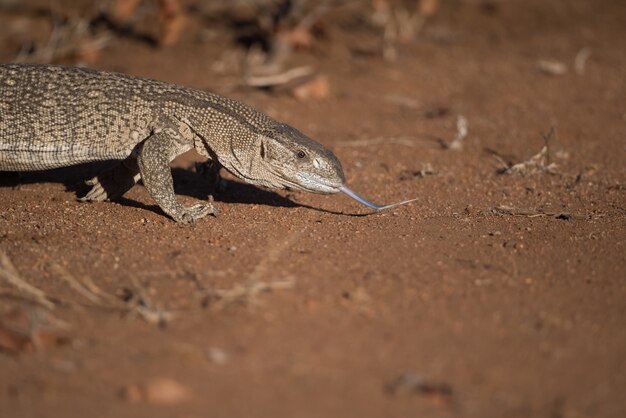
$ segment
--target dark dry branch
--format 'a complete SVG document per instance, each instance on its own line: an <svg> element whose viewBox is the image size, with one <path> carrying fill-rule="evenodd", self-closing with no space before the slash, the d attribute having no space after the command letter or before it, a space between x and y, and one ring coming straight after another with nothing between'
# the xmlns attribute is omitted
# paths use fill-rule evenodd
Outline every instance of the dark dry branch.
<svg viewBox="0 0 626 418"><path fill-rule="evenodd" d="M92 61L101 49L107 46L111 39L109 34L103 34L95 36L91 35L90 22L85 19L64 20L65 19L54 18L52 31L46 43L42 46L24 45L13 61L19 63L63 63L66 61L73 63L83 63Z"/></svg>
<svg viewBox="0 0 626 418"><path fill-rule="evenodd" d="M564 220L569 220L575 217L572 214L564 212L546 212L539 210L531 210L521 209L504 205L493 207L488 209L488 212L494 214L499 215L503 215L522 216L530 218L539 217L553 217L557 219Z"/></svg>

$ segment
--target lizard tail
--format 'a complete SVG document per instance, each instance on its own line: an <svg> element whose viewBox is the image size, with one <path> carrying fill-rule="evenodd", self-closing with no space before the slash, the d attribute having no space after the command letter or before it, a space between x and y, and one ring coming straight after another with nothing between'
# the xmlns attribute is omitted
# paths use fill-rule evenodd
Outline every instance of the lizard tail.
<svg viewBox="0 0 626 418"><path fill-rule="evenodd" d="M388 209L409 203L418 199L416 198L407 200L391 204L383 205L379 205L371 202L360 196L346 186L340 186L339 190L359 202L368 207L377 211Z"/></svg>

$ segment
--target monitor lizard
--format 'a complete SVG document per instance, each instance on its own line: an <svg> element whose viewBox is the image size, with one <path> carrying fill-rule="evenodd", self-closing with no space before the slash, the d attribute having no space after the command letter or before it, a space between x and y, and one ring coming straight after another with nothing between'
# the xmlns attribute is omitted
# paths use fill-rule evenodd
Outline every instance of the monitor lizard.
<svg viewBox="0 0 626 418"><path fill-rule="evenodd" d="M218 215L218 209L210 201L185 208L175 197L170 162L178 155L192 149L250 184L272 188L289 188L317 193L344 193L375 210L387 209L409 201L386 205L375 205L347 188L341 163L332 152L291 126L279 122L238 101L207 92L129 75L83 68L27 64L0 64L0 171L38 171L97 161L115 160L119 163L88 181L91 189L81 201L101 201L118 199L141 179L152 198L164 212L176 221L189 223L209 214Z"/></svg>

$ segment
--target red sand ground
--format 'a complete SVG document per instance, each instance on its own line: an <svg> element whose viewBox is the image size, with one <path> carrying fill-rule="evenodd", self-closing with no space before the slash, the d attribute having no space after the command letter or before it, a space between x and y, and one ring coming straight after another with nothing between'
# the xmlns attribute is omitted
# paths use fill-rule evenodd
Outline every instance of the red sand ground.
<svg viewBox="0 0 626 418"><path fill-rule="evenodd" d="M331 83L327 100L299 101L289 96L232 87L239 79L236 70L214 71L212 66L239 51L225 22L200 37L202 21L196 18L177 46L159 49L133 39L114 39L92 66L213 90L242 100L298 128L333 149L344 164L351 187L380 203L418 196L411 205L363 218L332 213L363 213L367 210L345 197L264 191L235 182L216 199L222 215L183 227L164 217L141 185L132 189L121 203L77 203L73 185L85 176L67 180L67 172L19 177L5 172L0 177L0 246L22 277L54 298L75 303L56 307L52 315L68 323L70 343L18 354L0 353L0 417L154 417L412 417L626 417L626 283L624 279L626 224L626 4L622 1L508 1L448 1L415 42L400 46L396 63L378 56L379 35L346 10L325 17L326 34L311 51L294 54L293 64L312 63ZM163 327L114 311L76 305L88 302L61 280L64 271L76 278L88 277L105 291L121 296L142 287L150 302L177 315ZM553 125L559 137L552 153L558 174L500 175L493 152L518 163L541 150L543 134ZM39 36L46 18L26 12L0 14L0 59L7 61L15 57L15 30L26 27L27 36ZM260 293L254 305L201 302L208 290L293 279L293 288ZM175 176L181 199L188 204L206 194L206 184L192 171L195 155L178 159ZM141 391L163 377L180 383L188 395L173 405L158 405L174 388L147 399ZM466 117L470 128L462 151L444 150L434 138L453 140L459 113ZM569 67L564 75L549 76L536 69L541 59L559 60ZM575 73L572 60L583 47L592 51L583 75ZM20 303L6 294L16 292L3 282L0 310L5 313ZM406 171L419 171L429 163L436 175L406 179ZM509 206L526 215L495 214L493 207ZM429 119L424 112L437 107L450 110ZM74 1L56 1L61 10L69 10ZM87 1L78 10L91 10Z"/></svg>

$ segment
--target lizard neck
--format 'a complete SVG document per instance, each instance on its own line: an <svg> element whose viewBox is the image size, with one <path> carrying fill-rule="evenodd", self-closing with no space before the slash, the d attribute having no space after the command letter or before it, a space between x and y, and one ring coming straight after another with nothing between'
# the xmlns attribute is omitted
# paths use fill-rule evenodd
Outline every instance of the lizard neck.
<svg viewBox="0 0 626 418"><path fill-rule="evenodd" d="M261 138L268 128L278 123L265 115L240 102L209 93L204 93L203 101L194 103L191 112L187 114L186 122L194 135L193 141L194 147L198 153L208 158L215 159L223 166L234 174L247 180L252 180L261 152Z"/></svg>

